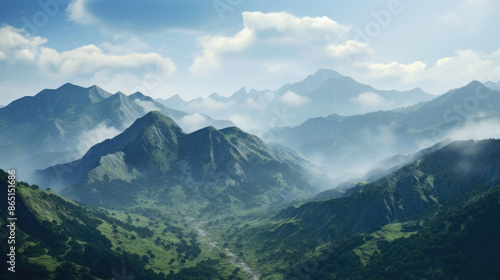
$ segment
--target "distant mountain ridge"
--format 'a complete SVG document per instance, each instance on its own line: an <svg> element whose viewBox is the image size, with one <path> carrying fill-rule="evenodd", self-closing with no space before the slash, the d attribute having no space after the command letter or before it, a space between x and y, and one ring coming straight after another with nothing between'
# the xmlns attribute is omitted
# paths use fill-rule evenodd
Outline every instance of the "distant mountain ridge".
<svg viewBox="0 0 500 280"><path fill-rule="evenodd" d="M21 98L0 109L0 129L4 132L0 136L0 152L3 156L0 165L5 168L18 167L29 173L38 168L42 168L57 163L75 159L77 154L82 154L94 144L107 138L114 136L131 124L134 120L145 115L150 110L157 110L177 120L182 120L190 115L183 112L171 109L138 92L129 96L119 92L113 95L96 86L85 88L68 83L56 89L46 89L35 95ZM211 122L219 128L231 126L231 122L218 121L208 118L206 122Z"/></svg>
<svg viewBox="0 0 500 280"><path fill-rule="evenodd" d="M88 203L131 203L144 191L152 192L165 201L170 201L172 192L179 186L179 191L185 194L189 202L200 196L211 199L228 201L235 200L247 207L255 207L281 201L290 201L302 195L311 194L315 189L308 183L306 171L302 166L302 160L278 149L267 145L261 140L234 127L221 130L209 127L187 134L171 119L158 112L150 112L138 120L121 134L94 146L80 159L74 162L36 171L31 180L44 187L49 187L59 190L64 187L71 186L63 191L70 197Z"/></svg>
<svg viewBox="0 0 500 280"><path fill-rule="evenodd" d="M177 94L166 100L158 99L158 102L169 105L176 109L192 113L201 112L208 114L219 114L218 118L237 119L242 115L252 119L252 125L241 121L240 125L244 128L264 128L297 125L308 119L318 117L325 117L331 114L348 115L355 115L385 109L393 109L416 104L423 101L427 101L435 97L418 88L409 91L379 90L367 85L358 82L333 70L320 69L314 74L307 77L302 81L291 84L287 84L276 90L264 90L260 91L253 89L248 91L243 87L228 98L215 93L204 99L199 98L189 101L185 101ZM220 107L228 108L222 112L211 109L215 102Z"/></svg>
<svg viewBox="0 0 500 280"><path fill-rule="evenodd" d="M500 81L496 82L488 81L484 83L484 85L494 90L499 91L500 91Z"/></svg>
<svg viewBox="0 0 500 280"><path fill-rule="evenodd" d="M342 116L334 114L324 118L317 118L309 119L297 127L272 129L265 140L294 147L307 157L332 167L341 169L360 168L360 166L374 164L386 158L399 154L408 154L445 139L449 134L461 129L473 127L473 122L490 121L496 121L500 116L500 92L487 88L476 80L463 87L450 91L430 101L407 107L389 111L382 111L353 116ZM480 137L471 134L469 138Z"/></svg>

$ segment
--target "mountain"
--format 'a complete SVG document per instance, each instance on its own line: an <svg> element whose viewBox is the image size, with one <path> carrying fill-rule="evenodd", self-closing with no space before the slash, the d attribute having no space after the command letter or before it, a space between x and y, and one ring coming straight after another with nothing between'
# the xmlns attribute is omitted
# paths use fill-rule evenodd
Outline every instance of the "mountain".
<svg viewBox="0 0 500 280"><path fill-rule="evenodd" d="M130 213L122 211L83 207L49 190L43 191L37 186L19 182L15 184L15 196L8 195L7 189L14 175L0 170L0 207L7 210L15 200L14 216L10 216L7 211L1 210L0 233L2 240L0 249L7 254L14 253L15 261L13 262L15 274L7 269L13 267L6 261L1 263L0 279L74 279L78 280L99 279L140 279L144 280L203 279L232 279L245 276L243 272L234 271L236 266L229 263L217 254L201 248L196 236L187 226L183 228L175 225L187 221L172 214L168 215L160 207L144 208L150 211ZM7 224L15 223L15 235L11 235ZM16 236L9 240L6 236ZM6 220L13 217L17 220ZM233 278L225 277L233 274ZM147 223L154 225L149 227Z"/></svg>
<svg viewBox="0 0 500 280"><path fill-rule="evenodd" d="M189 101L185 101L177 95L165 100L157 100L166 106L191 113L201 113L221 119L231 119L240 127L247 130L299 125L307 119L319 117L325 117L332 114L346 115L354 115L381 110L387 110L416 104L420 102L431 100L434 96L429 94L418 88L409 91L379 90L367 85L358 82L333 70L321 69L299 82L285 85L276 90L264 90L260 91L253 89L247 91L244 87L227 97L214 93L204 99L197 99Z"/></svg>
<svg viewBox="0 0 500 280"><path fill-rule="evenodd" d="M496 82L488 81L489 82L485 82L484 85L494 90L499 91L500 91L500 81Z"/></svg>
<svg viewBox="0 0 500 280"><path fill-rule="evenodd" d="M44 90L34 96L24 97L14 101L5 107L0 109L0 128L3 132L0 138L0 152L3 156L0 162L0 167L8 168L15 167L23 171L25 177L36 168L44 168L54 164L73 160L81 156L93 145L107 138L113 137L130 125L133 121L152 110L157 110L168 116L178 120L190 116L186 113L171 109L138 92L128 97L120 92L113 95L96 86L85 88L67 83L56 90ZM224 126L232 124L211 119L207 119L204 124L211 124ZM192 129L196 127L195 123L188 126Z"/></svg>
<svg viewBox="0 0 500 280"><path fill-rule="evenodd" d="M484 134L488 131L475 131L474 127L478 128L482 127L479 123L486 122L485 126L490 126L498 120L500 109L500 93L486 87L478 82L474 81L464 87L450 91L430 101L396 110L374 112L362 115L350 116L331 115L327 117L310 119L295 127L274 129L265 135L264 139L293 147L301 152L305 156L313 161L341 170L356 169L360 171L374 168L378 163L386 158L399 154L408 154L449 137L463 137L467 138L482 137L480 133Z"/></svg>
<svg viewBox="0 0 500 280"><path fill-rule="evenodd" d="M346 191L342 197L320 201L309 202L302 205L285 208L273 215L265 216L246 222L249 226L239 227L222 240L250 255L247 260L257 260L253 266L273 268L271 274L278 271L291 277L307 274L312 279L337 279L341 275L347 279L374 279L373 275L378 275L375 279L409 279L405 272L418 274L427 279L442 279L452 276L469 275L463 279L474 279L473 275L494 275L498 269L495 264L500 256L494 251L500 247L500 243L495 241L490 244L490 239L500 233L500 227L491 224L498 218L500 190L500 140L473 141L453 142L438 150L427 154L383 178L372 182L364 182ZM475 258L483 253L489 256L487 261L480 262ZM315 269L307 272L305 264L314 264Z"/></svg>
<svg viewBox="0 0 500 280"><path fill-rule="evenodd" d="M251 208L289 201L304 195L310 194L315 190L308 182L304 161L278 149L268 145L255 136L246 133L235 127L219 130L209 127L187 134L171 119L158 112L151 112L136 121L121 134L94 146L80 160L36 171L31 180L44 187L49 187L59 190L68 186L63 192L67 196L87 203L111 205L125 205L133 203L139 197L145 194L167 204L184 203L198 199L214 202L212 206L224 209L234 205L241 208Z"/></svg>
<svg viewBox="0 0 500 280"><path fill-rule="evenodd" d="M407 221L413 219L419 215L425 215L425 211L433 208L437 209L437 205L454 206L469 199L500 183L500 140L485 140L476 142L477 141L454 142L435 152L427 155L400 169L393 174L372 183L363 183L345 192L347 197L336 199L309 203L298 208L285 210L277 216L284 219L298 218L303 221L301 227L304 232L320 233L329 222L336 226L340 235L351 235L365 231L376 226L390 223Z"/></svg>
<svg viewBox="0 0 500 280"><path fill-rule="evenodd" d="M360 114L383 109L392 109L412 105L424 101L431 100L433 96L418 88L409 91L401 92L393 90L389 91L385 90L378 90L368 85L360 83L349 77L332 70L321 69L313 75L308 76L305 80L297 83L286 85L275 92L279 95L282 96L288 92L292 92L301 96L309 99L310 103L301 107L297 113L301 114L306 111L314 112L319 116L326 116L333 113L346 116ZM304 114L305 119L313 117L312 115L308 117Z"/></svg>

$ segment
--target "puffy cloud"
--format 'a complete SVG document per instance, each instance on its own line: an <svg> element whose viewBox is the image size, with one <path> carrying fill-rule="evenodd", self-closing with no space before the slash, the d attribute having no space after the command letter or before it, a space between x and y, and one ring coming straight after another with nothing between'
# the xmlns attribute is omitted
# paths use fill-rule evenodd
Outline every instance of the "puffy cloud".
<svg viewBox="0 0 500 280"><path fill-rule="evenodd" d="M371 55L373 51L367 44L360 42L352 40L348 40L344 45L335 45L335 44L327 46L327 52L333 57L339 59L347 59L352 60L364 57Z"/></svg>
<svg viewBox="0 0 500 280"><path fill-rule="evenodd" d="M11 26L5 25L0 28L0 38L2 38L0 41L0 60L6 60L11 57L14 60L21 60L34 61L36 57L39 52L39 46L47 42L47 39L38 36L32 37L27 34L24 30L15 28Z"/></svg>
<svg viewBox="0 0 500 280"><path fill-rule="evenodd" d="M175 65L171 60L156 53L143 53L133 52L120 55L105 52L100 48L94 45L87 45L71 50L60 52L52 48L42 47L48 40L38 36L33 37L29 35L21 29L17 29L10 26L3 26L0 30L0 59L15 62L19 60L31 61L42 70L45 74L55 74L65 76L75 76L91 74L105 70L110 70L119 72L123 72L127 70L138 70L144 72L152 72L156 75L165 76L172 74L175 70ZM111 48L108 43L106 47Z"/></svg>
<svg viewBox="0 0 500 280"><path fill-rule="evenodd" d="M232 36L205 36L198 39L202 48L201 54L195 57L190 69L193 74L200 75L206 75L222 67L222 61L225 56L236 53L240 54L251 49L262 55L286 53L295 48L300 48L304 54L314 55L318 49L324 54L328 51L327 45L335 48L336 44L342 42L349 32L350 26L342 25L327 17L304 17L300 18L286 12L274 13L250 12L242 12L244 28ZM346 52L357 53L366 50L367 46L350 40L342 50L338 48L337 52ZM271 71L281 71L282 67L266 67ZM282 65L287 63L279 63Z"/></svg>
<svg viewBox="0 0 500 280"><path fill-rule="evenodd" d="M86 45L70 51L65 51L60 53L53 49L47 48L41 48L41 53L39 57L39 64L44 71L54 72L69 76L81 74L90 74L103 69L113 69L117 70L134 69L149 66L156 66L163 74L167 75L172 74L175 69L174 63L168 58L164 58L155 53L132 53L125 55L113 55L104 53L100 48L94 45Z"/></svg>
<svg viewBox="0 0 500 280"><path fill-rule="evenodd" d="M370 69L374 73L380 76L388 77L389 76L404 76L423 72L427 67L426 63L419 61L408 64L403 64L396 62L392 62L388 64L376 63L368 65Z"/></svg>
<svg viewBox="0 0 500 280"><path fill-rule="evenodd" d="M301 96L291 91L286 92L286 93L279 97L279 100L285 104L291 106L299 107L311 102L311 100L309 98Z"/></svg>
<svg viewBox="0 0 500 280"><path fill-rule="evenodd" d="M208 119L203 115L196 113L197 114L187 115L185 116L176 122L183 128L183 130L189 133L208 126L210 125L210 120Z"/></svg>
<svg viewBox="0 0 500 280"><path fill-rule="evenodd" d="M250 29L243 29L233 37L225 37L221 36L211 37L205 37L199 38L199 41L203 47L203 55L195 58L195 59L190 69L194 74L203 75L207 75L214 69L220 69L220 55L226 53L234 53L239 52L249 47L254 42L254 31Z"/></svg>
<svg viewBox="0 0 500 280"><path fill-rule="evenodd" d="M249 12L242 13L245 28L256 30L266 30L273 29L285 35L285 37L290 40L302 42L305 40L309 41L314 40L328 41L344 37L350 29L350 27L339 24L333 20L325 16L321 17L306 17L300 18L286 12L275 13Z"/></svg>
<svg viewBox="0 0 500 280"><path fill-rule="evenodd" d="M393 83L398 84L412 86L427 86L436 93L440 93L452 88L465 84L473 80L486 81L493 81L500 80L500 49L490 54L484 54L471 50L460 50L456 51L454 56L447 57L436 60L434 64L430 66L420 61L407 64L392 62L387 64L379 63L365 63L364 65L368 70L367 76L377 79L387 79L392 78Z"/></svg>

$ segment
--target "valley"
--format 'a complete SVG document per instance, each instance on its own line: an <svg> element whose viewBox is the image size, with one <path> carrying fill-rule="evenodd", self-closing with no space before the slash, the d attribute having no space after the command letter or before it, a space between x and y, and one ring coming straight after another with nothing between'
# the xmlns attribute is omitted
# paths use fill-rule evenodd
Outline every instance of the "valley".
<svg viewBox="0 0 500 280"><path fill-rule="evenodd" d="M351 116L332 115L322 118L312 118L297 126L267 128L267 141L233 126L218 128L211 126L185 132L170 109L144 111L128 115L133 121L114 135L95 144L78 157L39 169L17 183L16 199L19 229L18 266L25 268L19 275L25 279L117 279L127 277L138 279L250 279L254 280L293 279L450 279L461 276L469 280L473 274L495 279L500 245L493 236L500 234L500 228L487 222L498 220L500 181L500 140L489 138L478 140L455 138L456 130L467 130L470 125L495 122L500 116L500 93L475 81L465 86L410 107ZM97 87L83 88L68 84L56 90L44 91L32 98L62 99L59 116L65 116L73 109L75 121L91 109L75 107L74 102L102 107L105 112L114 97L127 106L135 106L134 100L153 102L150 98L138 93L128 96L118 93L112 96ZM445 109L470 98L478 98L478 105L465 121L439 117ZM310 89L322 83L345 82L345 77L323 70L301 83L287 86ZM4 191L1 196L2 234L6 234L7 199ZM0 109L0 116L8 115L14 106L27 106L21 100ZM8 186L7 174L1 171L0 182L3 187ZM27 152L31 143L17 142ZM2 274L2 279L19 279L8 274ZM392 141L377 139L389 133ZM56 142L42 142L49 150ZM478 253L489 257L478 262ZM74 141L64 136L57 141ZM234 95L242 96L251 94L243 91ZM436 130L444 136L435 139ZM421 149L422 142L430 144ZM323 159L313 156L320 153Z"/></svg>
<svg viewBox="0 0 500 280"><path fill-rule="evenodd" d="M377 1L142 0L72 0L4 1L0 1L0 257L0 280L469 280L500 280L500 73L499 0L418 1L381 0Z"/></svg>

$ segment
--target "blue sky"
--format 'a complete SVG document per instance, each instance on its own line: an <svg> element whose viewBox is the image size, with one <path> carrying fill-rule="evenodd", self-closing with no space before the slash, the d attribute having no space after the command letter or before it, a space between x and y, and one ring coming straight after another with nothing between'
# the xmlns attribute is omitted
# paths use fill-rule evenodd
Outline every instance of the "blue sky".
<svg viewBox="0 0 500 280"><path fill-rule="evenodd" d="M127 94L139 91L156 98L166 98L178 93L186 100L216 92L227 96L243 87L259 89L276 89L285 83L298 81L322 68L333 69L377 88L406 90L418 86L431 93L439 94L474 80L500 81L500 4L495 0L465 0L419 1L405 0L303 1L223 0L207 1L185 0L180 1L80 0L56 0L22 1L0 0L0 104L6 104L22 96L35 94L45 88L56 88L67 82L88 86L96 84L111 92L121 91Z"/></svg>

